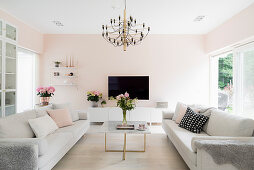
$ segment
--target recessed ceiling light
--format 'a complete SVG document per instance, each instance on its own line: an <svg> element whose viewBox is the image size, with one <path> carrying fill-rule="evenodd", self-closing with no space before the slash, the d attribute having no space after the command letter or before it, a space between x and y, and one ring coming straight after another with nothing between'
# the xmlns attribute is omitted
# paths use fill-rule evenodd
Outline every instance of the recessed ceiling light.
<svg viewBox="0 0 254 170"><path fill-rule="evenodd" d="M61 21L53 20L55 21L51 21L57 26L64 26L63 23L59 22Z"/></svg>
<svg viewBox="0 0 254 170"><path fill-rule="evenodd" d="M204 15L199 15L201 16L197 16L194 20L194 22L198 22L202 21L205 17Z"/></svg>

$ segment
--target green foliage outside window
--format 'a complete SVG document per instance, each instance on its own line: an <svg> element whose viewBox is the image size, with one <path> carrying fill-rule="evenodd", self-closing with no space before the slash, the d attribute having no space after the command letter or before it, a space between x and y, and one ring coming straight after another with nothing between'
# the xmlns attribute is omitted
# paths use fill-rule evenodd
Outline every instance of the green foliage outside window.
<svg viewBox="0 0 254 170"><path fill-rule="evenodd" d="M219 58L219 80L218 85L221 90L222 90L229 84L227 83L231 83L232 85L233 79L233 54L231 53L232 54L227 54L229 55L223 58Z"/></svg>

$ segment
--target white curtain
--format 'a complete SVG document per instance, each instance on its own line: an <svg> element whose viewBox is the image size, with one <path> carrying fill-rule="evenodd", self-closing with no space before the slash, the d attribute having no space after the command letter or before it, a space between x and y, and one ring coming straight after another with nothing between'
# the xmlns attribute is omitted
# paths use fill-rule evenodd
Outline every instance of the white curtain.
<svg viewBox="0 0 254 170"><path fill-rule="evenodd" d="M35 101L35 96L36 70L36 66L37 54L28 50L22 49L23 48L18 48L18 59L17 68L18 72L17 77L17 113L18 113L35 108L34 107Z"/></svg>

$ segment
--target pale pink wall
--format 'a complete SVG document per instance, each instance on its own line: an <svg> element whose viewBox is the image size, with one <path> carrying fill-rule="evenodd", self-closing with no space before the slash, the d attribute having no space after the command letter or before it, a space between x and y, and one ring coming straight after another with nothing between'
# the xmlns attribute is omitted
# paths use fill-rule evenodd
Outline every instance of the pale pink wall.
<svg viewBox="0 0 254 170"><path fill-rule="evenodd" d="M231 45L254 36L254 4L253 4L230 19L206 35L206 52L209 53Z"/></svg>
<svg viewBox="0 0 254 170"><path fill-rule="evenodd" d="M1 10L0 11L0 19L4 20L9 23L16 26L18 29L18 45L25 48L29 49L38 53L42 53L43 51L43 34L38 31L27 25L21 21L12 16Z"/></svg>
<svg viewBox="0 0 254 170"><path fill-rule="evenodd" d="M150 75L150 101L140 101L139 106L154 106L156 101L168 101L170 106L174 107L177 101L182 101L188 103L200 103L207 104L209 99L209 59L205 56L204 47L204 37L197 35L149 35L140 46L133 47L129 47L125 53L121 48L117 48L108 43L99 35L45 35L44 40L44 55L40 58L41 70L41 85L48 85L50 82L50 68L54 60L60 60L64 61L65 56L75 56L78 61L79 83L78 88L56 86L56 93L53 98L53 102L61 103L64 102L70 102L75 106L81 108L86 108L91 104L86 101L85 92L89 90L100 90L107 97L107 75Z"/></svg>

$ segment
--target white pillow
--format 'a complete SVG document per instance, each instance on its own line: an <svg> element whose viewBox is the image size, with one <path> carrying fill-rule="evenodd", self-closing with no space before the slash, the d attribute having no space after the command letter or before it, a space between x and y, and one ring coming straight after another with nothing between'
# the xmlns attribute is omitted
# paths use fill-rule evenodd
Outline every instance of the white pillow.
<svg viewBox="0 0 254 170"><path fill-rule="evenodd" d="M180 102L178 102L175 109L175 112L172 119L173 120L175 121L179 115L180 115L183 110L184 109L181 109L186 107L186 108L188 107L184 104Z"/></svg>
<svg viewBox="0 0 254 170"><path fill-rule="evenodd" d="M49 115L47 115L34 119L30 119L28 120L29 124L31 127L37 138L42 137L44 137L52 133L56 130L58 129L58 127L54 121Z"/></svg>

